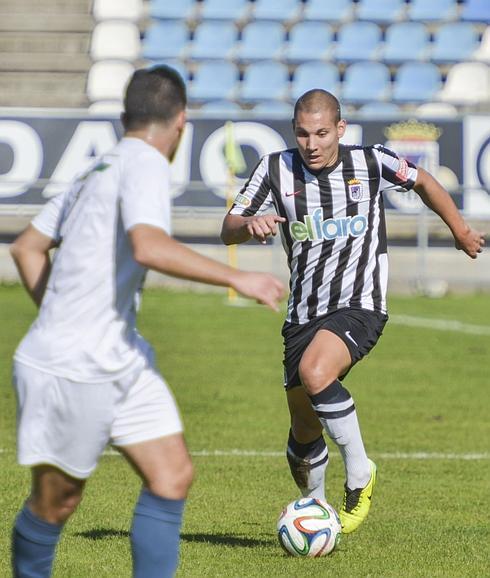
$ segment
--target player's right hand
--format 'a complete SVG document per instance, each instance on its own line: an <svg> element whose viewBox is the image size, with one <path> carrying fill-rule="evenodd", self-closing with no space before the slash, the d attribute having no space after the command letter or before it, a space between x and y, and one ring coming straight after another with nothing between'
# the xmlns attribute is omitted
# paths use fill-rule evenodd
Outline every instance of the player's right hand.
<svg viewBox="0 0 490 578"><path fill-rule="evenodd" d="M277 312L279 311L279 302L285 297L285 289L284 285L279 279L272 275L267 273L249 272L245 272L237 269L231 285L237 292L244 296L255 300L259 303L264 305Z"/></svg>
<svg viewBox="0 0 490 578"><path fill-rule="evenodd" d="M287 220L283 217L272 214L268 215L251 217L248 221L246 227L248 232L252 237L260 242L265 245L267 237L277 235L277 223L282 223Z"/></svg>
<svg viewBox="0 0 490 578"><path fill-rule="evenodd" d="M472 228L468 227L464 234L459 237L455 239L455 245L458 250L462 250L469 256L475 260L480 252L481 253L485 244L485 234Z"/></svg>

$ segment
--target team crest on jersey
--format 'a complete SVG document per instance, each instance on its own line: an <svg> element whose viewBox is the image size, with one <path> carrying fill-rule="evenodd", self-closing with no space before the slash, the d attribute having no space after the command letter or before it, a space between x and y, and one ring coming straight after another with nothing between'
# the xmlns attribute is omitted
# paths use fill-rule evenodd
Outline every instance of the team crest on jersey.
<svg viewBox="0 0 490 578"><path fill-rule="evenodd" d="M235 199L235 204L237 204L242 206L247 207L251 204L251 200L249 198L244 195L240 193L238 193Z"/></svg>
<svg viewBox="0 0 490 578"><path fill-rule="evenodd" d="M348 187L350 199L353 201L361 201L363 194L363 189L361 181L355 178L348 180Z"/></svg>

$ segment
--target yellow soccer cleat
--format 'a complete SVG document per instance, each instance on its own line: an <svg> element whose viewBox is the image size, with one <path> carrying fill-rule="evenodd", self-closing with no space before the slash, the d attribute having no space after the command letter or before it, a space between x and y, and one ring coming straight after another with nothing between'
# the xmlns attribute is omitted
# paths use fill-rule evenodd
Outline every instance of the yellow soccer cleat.
<svg viewBox="0 0 490 578"><path fill-rule="evenodd" d="M347 534L355 531L367 516L370 508L373 491L376 481L376 474L377 470L376 465L373 461L369 460L371 468L371 477L367 485L363 488L359 488L352 490L345 486L343 501L342 507L339 512L342 528L342 533Z"/></svg>

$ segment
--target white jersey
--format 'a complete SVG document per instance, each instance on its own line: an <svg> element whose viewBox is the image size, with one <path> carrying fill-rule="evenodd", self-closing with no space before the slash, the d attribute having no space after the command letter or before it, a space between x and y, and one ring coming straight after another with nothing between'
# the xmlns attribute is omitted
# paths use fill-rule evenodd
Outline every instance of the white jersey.
<svg viewBox="0 0 490 578"><path fill-rule="evenodd" d="M135 326L137 303L146 272L133 258L128 232L136 224L148 224L170 232L169 164L155 148L136 138L124 138L111 152L99 158L90 171L76 181L70 190L51 199L31 224L42 233L60 243L53 260L52 268L39 314L15 353L15 360L50 373L83 383L97 383L117 379L146 365L151 358L151 347L138 333Z"/></svg>

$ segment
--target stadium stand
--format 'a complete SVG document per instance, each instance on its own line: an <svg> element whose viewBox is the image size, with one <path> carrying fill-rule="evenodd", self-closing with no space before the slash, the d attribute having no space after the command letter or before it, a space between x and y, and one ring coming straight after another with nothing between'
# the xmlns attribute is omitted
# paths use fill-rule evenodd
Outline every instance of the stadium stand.
<svg viewBox="0 0 490 578"><path fill-rule="evenodd" d="M238 45L236 52L234 56L239 61L246 62L274 58L279 58L282 51L284 36L285 35L283 26L279 22L259 21L255 21L248 24L242 31L242 40Z"/></svg>
<svg viewBox="0 0 490 578"><path fill-rule="evenodd" d="M444 86L438 95L438 100L462 106L476 106L486 104L488 108L490 96L490 77L489 68L487 64L476 62L462 62L456 64L450 69Z"/></svg>
<svg viewBox="0 0 490 578"><path fill-rule="evenodd" d="M364 22L357 21L343 25L338 33L338 38L334 49L333 58L338 61L343 62L354 62L362 60L374 60L377 56L380 49L381 41L381 30L379 26L372 22Z"/></svg>
<svg viewBox="0 0 490 578"><path fill-rule="evenodd" d="M408 5L408 10L407 14L409 19L418 21L431 22L442 22L456 19L458 14L457 0L412 0Z"/></svg>
<svg viewBox="0 0 490 578"><path fill-rule="evenodd" d="M143 16L143 0L94 0L93 7L93 14L96 21L109 20L126 20L134 22L138 22Z"/></svg>
<svg viewBox="0 0 490 578"><path fill-rule="evenodd" d="M308 22L297 23L289 32L289 40L285 45L282 56L288 63L298 63L311 60L327 60L332 48L333 40L334 36L332 27L328 24L321 22Z"/></svg>
<svg viewBox="0 0 490 578"><path fill-rule="evenodd" d="M122 98L124 88L129 78L135 69L130 63L121 61L100 61L93 64L88 75L87 86L87 93L88 97L91 102L102 101L116 101Z"/></svg>
<svg viewBox="0 0 490 578"><path fill-rule="evenodd" d="M285 23L297 20L301 14L302 3L297 0L257 0L252 4L253 8L252 16L256 20L271 20Z"/></svg>
<svg viewBox="0 0 490 578"><path fill-rule="evenodd" d="M231 62L219 61L214 62L204 62L199 65L194 74L193 80L189 89L189 99L196 101L209 101L218 100L222 98L232 100L235 94L238 77L238 71L235 65Z"/></svg>
<svg viewBox="0 0 490 578"><path fill-rule="evenodd" d="M93 30L90 51L90 56L94 61L108 59L121 60L131 62L135 61L139 58L141 50L140 41L139 29L133 22L127 21L115 21L109 20L98 23Z"/></svg>
<svg viewBox="0 0 490 578"><path fill-rule="evenodd" d="M341 95L342 100L348 104L363 104L372 101L379 101L388 100L391 90L390 73L388 68L385 64L378 62L357 62L350 65L346 70Z"/></svg>
<svg viewBox="0 0 490 578"><path fill-rule="evenodd" d="M142 54L143 58L153 61L184 58L188 44L189 34L186 23L178 21L154 21L147 29L142 45Z"/></svg>
<svg viewBox="0 0 490 578"><path fill-rule="evenodd" d="M466 0L462 7L462 9L460 17L462 21L477 22L489 24L490 20L490 3L486 0Z"/></svg>
<svg viewBox="0 0 490 578"><path fill-rule="evenodd" d="M434 34L434 39L430 57L433 62L437 64L455 63L460 61L469 59L478 46L479 42L477 32L473 24L462 22L442 24Z"/></svg>
<svg viewBox="0 0 490 578"><path fill-rule="evenodd" d="M332 63L320 63L315 61L313 62L307 62L303 63L296 68L293 80L291 84L291 97L294 101L305 92L313 88L320 86L336 95L339 91L339 87L340 79L337 67Z"/></svg>
<svg viewBox="0 0 490 578"><path fill-rule="evenodd" d="M431 101L441 87L441 76L439 68L434 63L424 62L408 62L401 65L397 72L392 94L393 101L400 104L405 103L421 103Z"/></svg>
<svg viewBox="0 0 490 578"><path fill-rule="evenodd" d="M333 23L343 23L352 20L354 16L354 3L350 0L330 0L326 3L325 0L309 0L305 5L303 16L304 20L323 21Z"/></svg>
<svg viewBox="0 0 490 578"><path fill-rule="evenodd" d="M188 54L189 58L197 60L214 59L222 60L230 57L237 35L235 26L233 22L221 21L204 21L196 27L194 34L194 39L190 47Z"/></svg>
<svg viewBox="0 0 490 578"><path fill-rule="evenodd" d="M149 13L150 17L164 20L168 19L187 20L191 20L196 15L197 3L193 0L180 0L176 1L160 0L152 0L149 3Z"/></svg>
<svg viewBox="0 0 490 578"><path fill-rule="evenodd" d="M357 7L357 18L360 20L365 20L375 22L381 24L389 24L403 19L406 11L406 4L404 0L359 0Z"/></svg>
<svg viewBox="0 0 490 578"><path fill-rule="evenodd" d="M248 19L251 9L251 3L247 0L203 0L200 12L199 13L200 18L204 20L225 20L237 23Z"/></svg>
<svg viewBox="0 0 490 578"><path fill-rule="evenodd" d="M423 60L427 58L429 50L429 32L425 24L418 22L401 22L390 26L386 29L385 36L385 41L382 50L382 58L386 64L400 64L409 61ZM410 41L406 42L409 37Z"/></svg>
<svg viewBox="0 0 490 578"><path fill-rule="evenodd" d="M480 44L478 48L472 55L472 59L485 62L490 63L490 26L488 26L483 34Z"/></svg>
<svg viewBox="0 0 490 578"><path fill-rule="evenodd" d="M256 102L270 100L282 100L287 98L288 80L288 71L286 66L278 62L266 60L250 64L247 68L239 90L239 98L245 102Z"/></svg>

